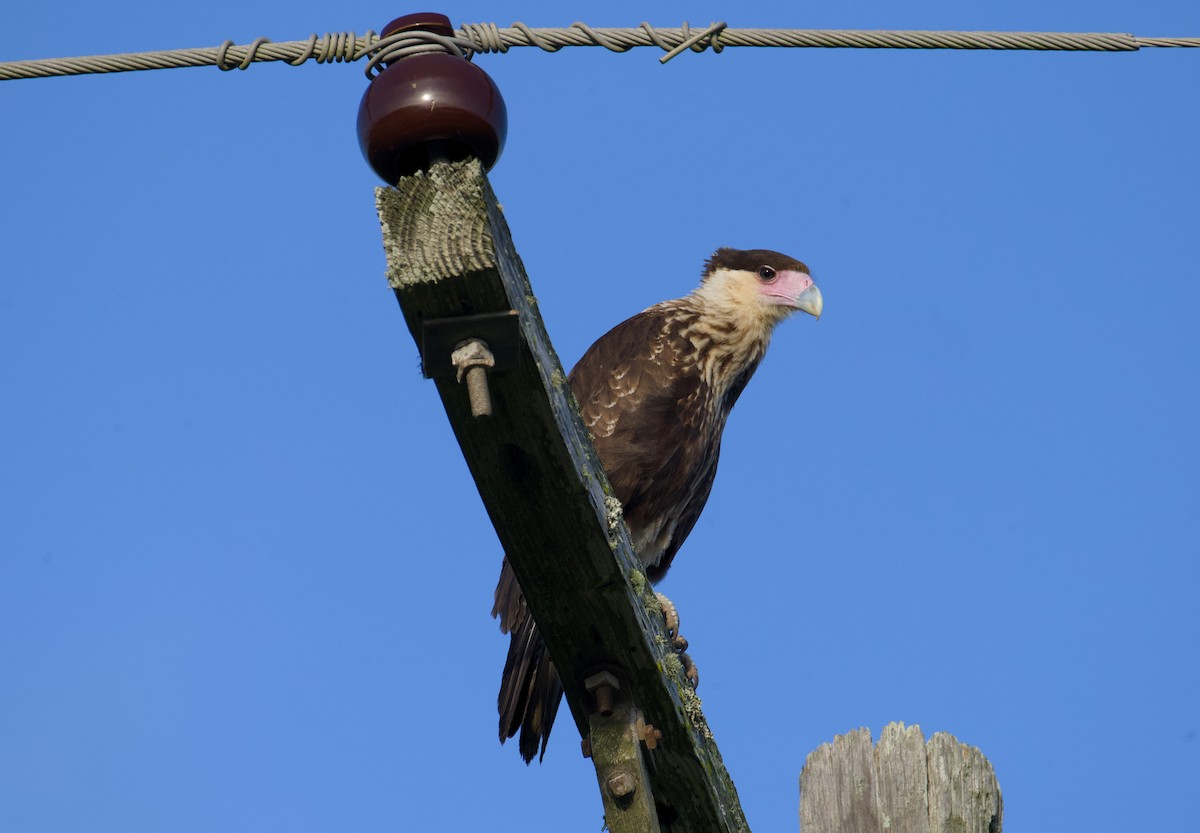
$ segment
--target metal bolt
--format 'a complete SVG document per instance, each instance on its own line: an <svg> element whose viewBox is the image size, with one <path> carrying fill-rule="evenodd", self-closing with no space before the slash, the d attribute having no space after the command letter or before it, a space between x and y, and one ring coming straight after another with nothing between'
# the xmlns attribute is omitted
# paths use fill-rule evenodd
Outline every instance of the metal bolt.
<svg viewBox="0 0 1200 833"><path fill-rule="evenodd" d="M623 769L617 769L610 774L607 780L607 786L613 797L619 799L626 798L634 793L636 789L636 782L631 773Z"/></svg>
<svg viewBox="0 0 1200 833"><path fill-rule="evenodd" d="M466 371L466 381L469 399L473 416L478 417L492 415L492 405L488 386L487 371L481 366L473 366Z"/></svg>
<svg viewBox="0 0 1200 833"><path fill-rule="evenodd" d="M603 717L608 717L612 715L614 710L614 691L620 687L616 677L610 671L601 671L586 678L584 684L586 690L593 693L596 699L597 712Z"/></svg>
<svg viewBox="0 0 1200 833"><path fill-rule="evenodd" d="M495 360L486 343L479 339L469 339L459 343L452 354L451 360L457 372L457 379L461 383L465 378L473 416L478 417L492 415L492 406L487 377L487 368L495 367Z"/></svg>
<svg viewBox="0 0 1200 833"><path fill-rule="evenodd" d="M595 691L597 709L601 716L608 717L613 714L613 689L607 685L601 685Z"/></svg>

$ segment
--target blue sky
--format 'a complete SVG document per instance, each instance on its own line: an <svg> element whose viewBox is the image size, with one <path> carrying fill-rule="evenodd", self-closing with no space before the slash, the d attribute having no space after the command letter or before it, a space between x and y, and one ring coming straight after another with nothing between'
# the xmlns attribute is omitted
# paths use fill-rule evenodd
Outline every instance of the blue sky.
<svg viewBox="0 0 1200 833"><path fill-rule="evenodd" d="M1011 831L1189 829L1200 771L1200 439L1200 215L1196 49L1089 54L732 49L658 64L656 53L579 50L480 57L508 101L511 132L492 178L564 365L621 318L693 288L703 259L719 245L776 248L809 262L826 299L825 317L786 322L730 422L712 500L662 588L678 603L703 681L699 694L754 830L796 830L797 778L807 752L841 732L901 720L978 745L997 768ZM201 69L2 83L0 264L0 829L21 833L600 829L602 808L569 720L559 725L543 765L528 768L495 738L495 693L507 644L488 615L502 553L386 282L372 187L353 134L363 67L258 65L243 74ZM1200 36L1200 6L1176 3L1065 2L456 4L439 7L456 22L673 26L722 19L732 26L1118 31L1148 36ZM115 3L5 7L6 59L148 50L374 28L413 9L361 3Z"/></svg>

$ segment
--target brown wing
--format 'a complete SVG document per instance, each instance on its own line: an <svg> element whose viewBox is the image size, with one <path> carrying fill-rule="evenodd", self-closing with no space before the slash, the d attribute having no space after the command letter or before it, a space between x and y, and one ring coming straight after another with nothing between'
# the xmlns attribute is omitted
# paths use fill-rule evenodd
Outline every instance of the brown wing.
<svg viewBox="0 0 1200 833"><path fill-rule="evenodd" d="M688 314L667 304L657 306L618 325L589 348L570 375L570 382L604 467L622 507L638 552L653 581L661 577L694 524L710 492L718 455L719 427L714 431L710 391L697 372L692 345L679 334Z"/></svg>
<svg viewBox="0 0 1200 833"><path fill-rule="evenodd" d="M603 465L620 500L638 552L652 582L660 579L693 527L709 495L719 455L720 434L724 418L696 370L694 349L679 333L688 313L667 303L620 323L591 347L570 374L570 383ZM535 622L529 615L517 579L505 558L495 596L494 617L500 617L501 630L512 635L498 700L500 742L520 732L519 749L527 763L545 748L561 697L561 685Z"/></svg>

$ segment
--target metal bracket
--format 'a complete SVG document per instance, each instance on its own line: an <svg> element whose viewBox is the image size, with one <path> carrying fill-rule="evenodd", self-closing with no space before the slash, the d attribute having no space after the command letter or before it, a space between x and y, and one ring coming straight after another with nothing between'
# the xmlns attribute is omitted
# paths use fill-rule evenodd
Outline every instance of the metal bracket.
<svg viewBox="0 0 1200 833"><path fill-rule="evenodd" d="M450 358L459 344L476 338L486 343L495 360L494 371L512 370L519 366L521 339L518 313L513 310L501 312L423 320L421 338L422 371L425 378L455 378L458 373Z"/></svg>
<svg viewBox="0 0 1200 833"><path fill-rule="evenodd" d="M487 373L495 369L515 369L520 357L520 340L519 317L514 310L503 312L422 321L422 369L426 378L441 378L452 375L461 384L465 379L473 417L483 417L492 415L492 405Z"/></svg>

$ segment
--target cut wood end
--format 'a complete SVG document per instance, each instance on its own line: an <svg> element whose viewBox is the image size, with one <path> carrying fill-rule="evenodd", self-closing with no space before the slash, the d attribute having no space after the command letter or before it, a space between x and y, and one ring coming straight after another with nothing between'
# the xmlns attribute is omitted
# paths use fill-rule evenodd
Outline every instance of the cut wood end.
<svg viewBox="0 0 1200 833"><path fill-rule="evenodd" d="M875 833L1002 833L1002 798L993 767L978 748L962 743L946 732L938 732L925 742L919 725L889 724L880 733L879 742L872 747L870 730L861 727L822 745L808 755L800 779L800 819L802 833L841 833L848 830Z"/></svg>

